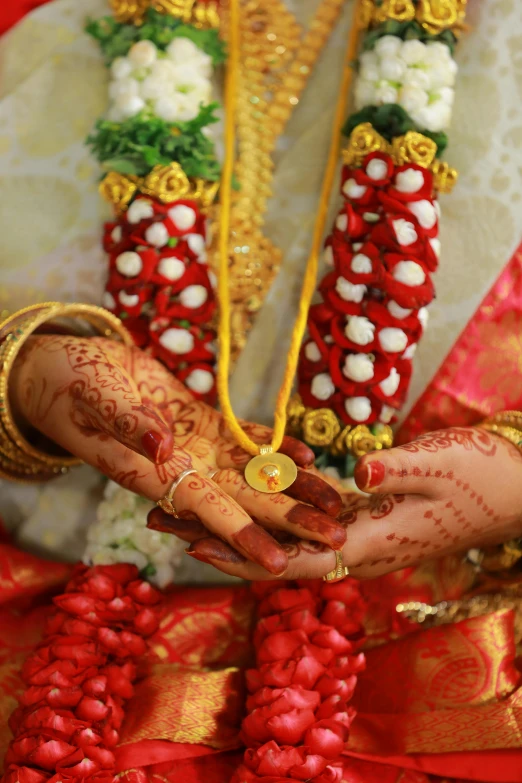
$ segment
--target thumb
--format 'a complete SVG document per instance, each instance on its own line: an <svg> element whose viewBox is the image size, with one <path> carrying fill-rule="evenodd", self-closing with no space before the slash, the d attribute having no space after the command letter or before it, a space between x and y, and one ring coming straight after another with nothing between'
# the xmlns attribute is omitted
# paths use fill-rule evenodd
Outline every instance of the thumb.
<svg viewBox="0 0 522 783"><path fill-rule="evenodd" d="M434 482L429 479L440 472L431 464L435 455L416 450L409 451L403 447L399 447L363 456L357 462L354 471L354 477L357 487L364 492L372 494L418 494L428 496L436 495Z"/></svg>
<svg viewBox="0 0 522 783"><path fill-rule="evenodd" d="M99 383L95 385L78 381L69 389L72 399L72 421L85 435L103 432L128 448L143 455L156 464L160 464L171 458L173 447L173 435L158 411L154 407L144 405L134 382L124 369L113 365L111 369L111 383Z"/></svg>

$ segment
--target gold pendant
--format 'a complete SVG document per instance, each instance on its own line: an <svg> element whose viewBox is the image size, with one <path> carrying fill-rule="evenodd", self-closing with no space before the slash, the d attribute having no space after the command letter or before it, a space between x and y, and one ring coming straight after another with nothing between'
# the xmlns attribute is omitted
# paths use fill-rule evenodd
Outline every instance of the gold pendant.
<svg viewBox="0 0 522 783"><path fill-rule="evenodd" d="M297 476L297 467L292 459L282 453L273 453L271 446L263 446L260 454L249 461L245 469L245 479L252 488L261 492L271 494L281 492L293 484Z"/></svg>

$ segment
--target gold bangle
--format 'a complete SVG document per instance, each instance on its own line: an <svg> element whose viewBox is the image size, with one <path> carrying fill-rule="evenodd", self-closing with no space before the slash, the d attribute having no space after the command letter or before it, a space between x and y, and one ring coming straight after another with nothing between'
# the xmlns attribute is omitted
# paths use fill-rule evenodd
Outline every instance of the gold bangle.
<svg viewBox="0 0 522 783"><path fill-rule="evenodd" d="M22 481L43 481L65 472L72 466L79 465L82 461L75 457L54 456L37 449L26 440L15 423L11 410L8 393L9 375L21 348L29 336L45 323L59 319L81 318L102 335L110 339L118 338L125 344L130 346L134 344L131 336L116 316L99 307L81 304L63 304L51 302L28 307L8 317L0 326L0 475L5 478ZM87 335L86 329L69 328L68 333Z"/></svg>
<svg viewBox="0 0 522 783"><path fill-rule="evenodd" d="M522 450L522 412L514 411L504 411L499 413L492 417L487 419L478 425L481 428L498 435L511 442L518 448Z"/></svg>

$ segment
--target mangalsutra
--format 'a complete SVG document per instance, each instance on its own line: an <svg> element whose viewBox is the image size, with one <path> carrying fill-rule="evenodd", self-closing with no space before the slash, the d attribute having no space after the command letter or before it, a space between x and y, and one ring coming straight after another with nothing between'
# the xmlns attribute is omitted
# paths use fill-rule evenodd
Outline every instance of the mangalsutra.
<svg viewBox="0 0 522 783"><path fill-rule="evenodd" d="M221 182L221 214L219 244L219 266L218 289L220 309L218 330L220 351L217 378L217 388L223 416L238 444L253 456L245 471L245 478L254 489L268 493L282 492L292 484L298 474L294 461L278 452L285 434L288 404L297 367L300 348L307 324L308 312L315 289L320 249L327 217L328 205L335 176L340 147L341 130L344 119L358 41L359 27L356 22L358 1L355 5L354 18L345 55L343 73L332 130L329 154L322 185L310 254L305 271L298 312L293 331L283 379L276 403L274 431L271 444L262 446L254 442L243 429L234 413L229 396L229 376L231 357L231 312L228 247L231 221L232 195L232 180L236 140L235 119L238 91L238 74L241 46L239 0L230 0L229 56L225 87L226 122L225 127L225 159Z"/></svg>

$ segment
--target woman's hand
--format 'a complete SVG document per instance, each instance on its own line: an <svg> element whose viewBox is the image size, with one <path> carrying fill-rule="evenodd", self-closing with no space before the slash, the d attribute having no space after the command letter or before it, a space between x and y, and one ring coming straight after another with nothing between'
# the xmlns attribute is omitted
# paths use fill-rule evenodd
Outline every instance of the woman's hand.
<svg viewBox="0 0 522 783"><path fill-rule="evenodd" d="M263 527L324 543L338 550L346 540L345 528L333 519L342 506L339 494L312 471L299 470L297 481L285 494L266 495L252 490L243 479L243 468L250 458L230 437L220 414L202 402L195 401L191 393L160 364L142 352L105 339L41 335L28 340L10 375L10 399L17 416L60 445L125 487L155 501L164 496L175 479L186 469L196 469L177 487L174 500L179 520L156 510L152 516L151 526L178 533L180 527L191 525L206 536L215 535L227 542L234 557L245 556L273 574L282 574L289 564L286 552ZM314 453L299 441L286 437L281 450L304 469L313 463ZM251 437L259 443L270 442L271 431L258 425L245 424Z"/></svg>
<svg viewBox="0 0 522 783"><path fill-rule="evenodd" d="M451 553L504 542L522 534L522 452L506 440L476 428L452 428L428 434L407 445L364 457L357 463L355 477L357 485L370 496L347 495L339 519L347 529L347 542L343 549L344 562L355 577L369 578ZM292 540L283 545L290 561L284 578L314 578L322 576L335 567L335 555L320 543ZM228 573L250 579L273 578L260 568L239 558L232 564L228 546L223 542L194 533L191 539L191 553Z"/></svg>

